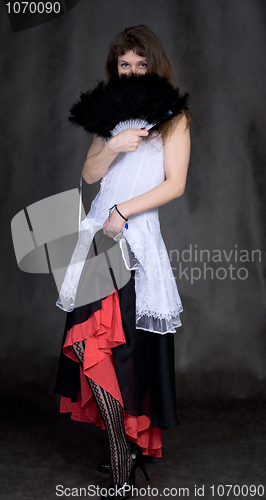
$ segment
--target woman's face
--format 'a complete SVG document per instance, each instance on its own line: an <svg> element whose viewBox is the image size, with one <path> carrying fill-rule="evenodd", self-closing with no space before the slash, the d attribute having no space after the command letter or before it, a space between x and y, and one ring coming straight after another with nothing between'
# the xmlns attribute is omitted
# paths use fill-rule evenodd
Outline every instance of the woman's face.
<svg viewBox="0 0 266 500"><path fill-rule="evenodd" d="M133 73L136 74L143 74L147 73L147 58L142 56L140 56L137 54L132 50L129 51L124 54L126 55L122 55L118 57L118 74L120 75L124 74L129 75Z"/></svg>

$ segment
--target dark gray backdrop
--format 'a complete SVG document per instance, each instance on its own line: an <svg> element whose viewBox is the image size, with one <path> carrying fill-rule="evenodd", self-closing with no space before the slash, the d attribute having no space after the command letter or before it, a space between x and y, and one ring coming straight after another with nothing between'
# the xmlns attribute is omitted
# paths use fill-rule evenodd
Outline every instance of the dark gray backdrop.
<svg viewBox="0 0 266 500"><path fill-rule="evenodd" d="M79 93L93 87L104 75L103 68L108 44L115 34L128 25L148 24L162 41L176 68L180 87L191 94L194 118L191 126L192 152L186 191L182 197L159 209L162 231L168 250L172 252L172 264L184 306L182 317L183 326L176 331L176 375L178 398L226 398L265 397L265 223L265 113L265 70L266 6L264 0L167 0L124 1L80 0L77 6L63 16L48 23L12 34L4 4L0 3L1 43L1 230L1 401L20 400L33 403L41 408L57 408L58 398L52 393L65 318L65 314L55 306L57 291L52 275L25 274L18 269L12 243L10 226L11 220L20 210L46 197L77 187L82 165L92 138L68 124L68 109ZM224 254L220 262L206 262L210 269L204 279L204 263L196 260L195 249L226 251L227 257L233 249L230 262ZM98 189L98 185L84 187L87 205ZM247 250L250 261L239 261L240 250ZM260 250L262 258L251 261L251 250ZM191 272L202 277L192 283ZM235 268L230 278L229 269L230 264ZM174 250L180 250L179 263ZM189 258L189 249L193 250L193 258Z"/></svg>

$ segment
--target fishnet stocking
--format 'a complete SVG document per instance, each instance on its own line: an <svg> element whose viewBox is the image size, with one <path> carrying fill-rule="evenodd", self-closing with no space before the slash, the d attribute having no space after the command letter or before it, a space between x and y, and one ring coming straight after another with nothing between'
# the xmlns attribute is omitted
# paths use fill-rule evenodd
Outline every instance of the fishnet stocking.
<svg viewBox="0 0 266 500"><path fill-rule="evenodd" d="M130 471L130 447L128 442L126 439L123 416L123 409L119 402L114 398L105 390L88 377L86 377L99 409L108 435L111 459L111 479L114 485L121 485L128 479ZM83 368L84 354L86 340L72 344L71 348Z"/></svg>

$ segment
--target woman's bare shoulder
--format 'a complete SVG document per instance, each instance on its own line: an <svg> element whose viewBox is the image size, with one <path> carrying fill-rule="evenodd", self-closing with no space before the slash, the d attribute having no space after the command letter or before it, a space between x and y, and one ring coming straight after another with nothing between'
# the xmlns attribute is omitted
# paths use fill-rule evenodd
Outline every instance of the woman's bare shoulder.
<svg viewBox="0 0 266 500"><path fill-rule="evenodd" d="M185 114L183 112L182 114L175 117L173 121L173 126L172 133L177 133L184 132L189 128L188 121L188 120Z"/></svg>
<svg viewBox="0 0 266 500"><path fill-rule="evenodd" d="M184 113L175 117L172 121L171 127L166 137L164 137L164 147L167 144L175 141L177 137L181 136L185 134L189 134L189 129L188 120Z"/></svg>

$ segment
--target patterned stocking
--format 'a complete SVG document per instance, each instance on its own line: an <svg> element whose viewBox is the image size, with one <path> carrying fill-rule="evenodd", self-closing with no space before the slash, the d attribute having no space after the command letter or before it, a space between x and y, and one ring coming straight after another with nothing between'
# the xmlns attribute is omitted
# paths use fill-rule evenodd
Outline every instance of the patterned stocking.
<svg viewBox="0 0 266 500"><path fill-rule="evenodd" d="M108 435L111 459L111 480L114 485L121 485L128 479L130 470L130 447L128 442L126 439L123 416L123 409L119 402L114 398L105 390L88 377L86 377L99 409ZM85 344L86 340L72 344L71 348L83 368Z"/></svg>

